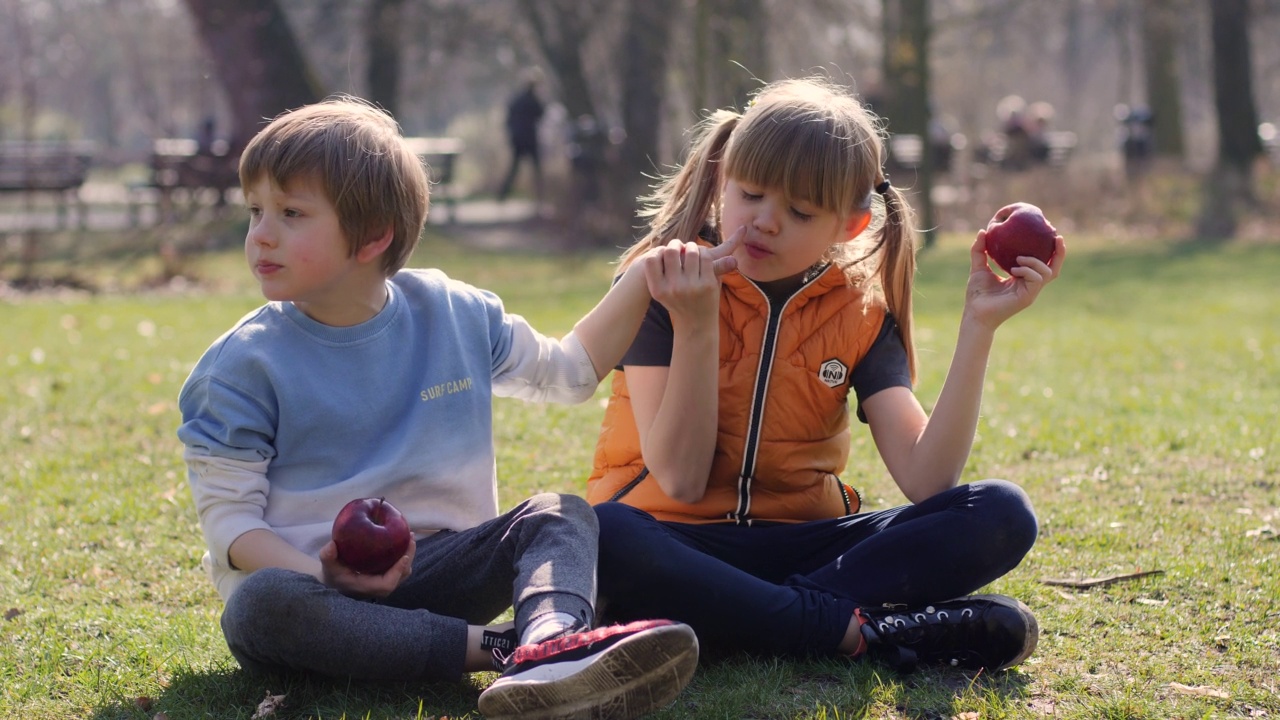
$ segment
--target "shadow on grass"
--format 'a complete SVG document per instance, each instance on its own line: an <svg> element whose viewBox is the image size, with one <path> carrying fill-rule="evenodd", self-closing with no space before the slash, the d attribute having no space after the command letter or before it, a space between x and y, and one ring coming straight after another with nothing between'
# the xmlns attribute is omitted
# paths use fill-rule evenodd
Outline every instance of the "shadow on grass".
<svg viewBox="0 0 1280 720"><path fill-rule="evenodd" d="M268 696L285 696L274 712L264 716L273 720L341 720L409 720L439 718L458 720L477 718L476 703L482 686L473 675L454 683L362 683L314 678L297 675L251 675L232 665L211 669L175 668L163 693L159 697L131 699L99 708L88 720L154 720L160 712L166 720L250 719Z"/></svg>
<svg viewBox="0 0 1280 720"><path fill-rule="evenodd" d="M917 719L952 718L967 710L1000 708L1013 717L1029 703L1030 678L1017 670L992 674L974 674L948 669L927 668L902 676L883 664L834 658L804 661L752 657L739 654L724 656L704 656L693 681L671 706L649 716L654 720L672 720L690 718L815 719L879 717L886 716Z"/></svg>
<svg viewBox="0 0 1280 720"><path fill-rule="evenodd" d="M1029 678L1016 670L989 675L929 668L901 676L882 664L831 659L800 661L734 655L704 658L692 683L667 707L647 716L653 720L696 718L750 718L754 720L806 718L860 718L892 712L894 717L918 719L949 718L975 708L999 708L1014 716L1029 703ZM478 695L491 678L486 675L465 677L458 682L377 684L334 681L287 675L253 676L231 665L209 669L175 668L166 689L156 698L130 698L98 708L88 720L208 720L249 720L268 695L284 695L282 704L266 717L272 720L377 720L480 719L476 706Z"/></svg>

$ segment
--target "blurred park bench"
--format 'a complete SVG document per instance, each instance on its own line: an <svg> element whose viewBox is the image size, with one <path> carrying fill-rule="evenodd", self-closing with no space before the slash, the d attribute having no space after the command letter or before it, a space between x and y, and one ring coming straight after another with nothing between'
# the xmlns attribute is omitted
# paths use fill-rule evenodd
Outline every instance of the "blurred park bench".
<svg viewBox="0 0 1280 720"><path fill-rule="evenodd" d="M406 140L411 149L420 157L427 166L432 184L431 195L433 204L442 202L447 206L448 222L456 222L456 207L461 194L456 183L455 168L458 159L465 148L465 142L459 138L445 137L408 137Z"/></svg>
<svg viewBox="0 0 1280 720"><path fill-rule="evenodd" d="M889 137L889 161L890 173L894 170L918 170L923 163L925 146L923 138L916 134L894 134ZM936 139L930 150L933 157L933 167L936 172L944 173L950 172L954 156L966 148L966 139L963 134L954 133L940 141Z"/></svg>
<svg viewBox="0 0 1280 720"><path fill-rule="evenodd" d="M983 142L975 149L975 160L980 163L1005 170L1023 170L1036 165L1046 165L1053 168L1060 168L1065 166L1076 148L1078 141L1076 134L1070 131L1046 131L1042 137L1024 141L1025 145L1011 141L1009 136L1003 133L994 133L984 138Z"/></svg>
<svg viewBox="0 0 1280 720"><path fill-rule="evenodd" d="M153 201L157 206L156 223L177 220L175 201L185 197L192 205L203 204L203 198L213 192L216 206L226 205L228 190L238 187L238 157L227 153L225 145L211 148L201 148L197 140L184 138L159 138L153 141L149 165L150 174L147 180L129 186L129 216L132 227L138 225L140 206Z"/></svg>
<svg viewBox="0 0 1280 720"><path fill-rule="evenodd" d="M0 145L0 193L43 193L55 195L58 228L66 227L67 205L72 204L76 206L80 228L85 226L87 210L79 192L85 181L95 155L95 145L90 141L2 141Z"/></svg>
<svg viewBox="0 0 1280 720"><path fill-rule="evenodd" d="M176 201L183 198L192 206L205 205L211 196L216 207L227 205L229 191L239 187L238 156L228 153L225 145L202 150L196 140L184 138L162 138L154 140L150 163L150 176L146 181L130 186L130 225L137 226L141 207L151 197L157 206L157 222L178 220ZM429 168L432 184L432 199L447 204L450 222L456 219L456 203L459 197L455 183L455 164L464 147L462 139L442 137L411 137L406 139L413 150Z"/></svg>
<svg viewBox="0 0 1280 720"><path fill-rule="evenodd" d="M1078 140L1074 131L1049 131L1036 143L1025 148L1015 147L1003 133L990 134L974 149L973 160L980 164L1003 170L1020 170L1036 165L1046 165L1057 169L1065 166L1075 150ZM917 170L923 162L924 143L920 135L913 134L892 134L888 144L890 169ZM953 157L968 146L964 135L954 132L943 142L936 142L932 148L935 171L950 172Z"/></svg>

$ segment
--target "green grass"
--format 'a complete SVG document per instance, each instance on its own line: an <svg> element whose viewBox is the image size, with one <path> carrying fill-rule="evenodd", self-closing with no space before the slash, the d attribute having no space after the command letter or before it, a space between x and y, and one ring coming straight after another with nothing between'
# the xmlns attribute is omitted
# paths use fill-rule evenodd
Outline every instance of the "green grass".
<svg viewBox="0 0 1280 720"><path fill-rule="evenodd" d="M1110 248L1100 239L1074 238L1065 273L1032 309L1002 327L988 374L983 417L966 478L1007 477L1024 485L1037 505L1042 536L1025 563L989 589L1022 597L1038 615L1043 634L1033 659L1012 672L975 677L935 669L902 678L872 663L708 657L692 684L660 718L1229 718L1280 717L1280 442L1280 321L1276 297L1280 244L1208 248L1170 243ZM204 348L259 300L236 253L204 257L196 269L217 291L87 295L49 294L0 302L0 718L249 718L267 692L287 695L277 718L476 718L475 699L490 675L449 683L374 687L245 676L229 656L216 623L221 604L197 567L202 545L175 435L177 389ZM611 258L478 253L431 241L415 260L500 292L508 306L551 334L564 333L607 287ZM540 490L582 492L601 412L598 401L564 409L497 400L499 468L505 505ZM918 393L927 406L936 397L950 356L968 264L961 239L921 257L917 316L922 372ZM865 433L858 431L847 479L862 487L870 509L902 503ZM1048 586L1044 578L1103 576L1157 569L1164 573L1085 591Z"/></svg>

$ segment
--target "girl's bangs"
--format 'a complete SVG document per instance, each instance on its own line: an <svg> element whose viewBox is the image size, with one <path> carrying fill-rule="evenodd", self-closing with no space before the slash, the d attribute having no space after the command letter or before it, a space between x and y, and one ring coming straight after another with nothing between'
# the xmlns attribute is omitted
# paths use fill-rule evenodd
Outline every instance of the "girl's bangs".
<svg viewBox="0 0 1280 720"><path fill-rule="evenodd" d="M855 190L860 184L855 176L859 169L850 147L858 144L854 138L840 136L832 120L816 113L808 114L794 113L788 116L773 112L774 117L758 117L735 131L726 152L725 175L760 187L780 189L786 197L810 203L824 210L842 215L861 205L855 198Z"/></svg>

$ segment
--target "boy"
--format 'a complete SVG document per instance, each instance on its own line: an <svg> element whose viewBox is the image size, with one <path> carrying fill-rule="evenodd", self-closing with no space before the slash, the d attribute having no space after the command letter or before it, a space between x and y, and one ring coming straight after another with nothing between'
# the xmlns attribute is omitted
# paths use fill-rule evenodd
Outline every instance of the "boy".
<svg viewBox="0 0 1280 720"><path fill-rule="evenodd" d="M662 282L661 266L629 273L560 341L543 337L518 316L506 314L499 298L430 270L401 270L415 247L427 213L429 180L390 116L359 101L339 98L282 114L251 141L241 157L240 177L250 215L244 253L268 303L243 318L203 355L180 392L182 423L178 431L208 552L202 561L227 605L220 621L231 652L247 671L284 670L369 680L449 679L500 664L506 672L479 697L480 711L488 717L632 717L671 701L693 674L698 642L687 625L658 620L593 629L597 530L592 510L579 497L542 494L498 515L490 396L499 395L539 401L582 402L630 344L650 298L647 282ZM382 575L359 574L339 563L329 528L347 500L383 496L404 513L416 538L403 558ZM697 257L707 272L731 269L730 249ZM487 625L514 604L515 623Z"/></svg>

